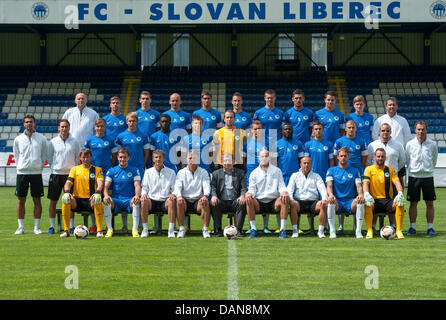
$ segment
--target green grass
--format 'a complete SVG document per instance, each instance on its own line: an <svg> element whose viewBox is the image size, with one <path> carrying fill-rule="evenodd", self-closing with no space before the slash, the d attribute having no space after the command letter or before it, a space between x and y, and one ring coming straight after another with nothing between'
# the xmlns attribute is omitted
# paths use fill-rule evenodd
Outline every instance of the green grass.
<svg viewBox="0 0 446 320"><path fill-rule="evenodd" d="M116 236L111 239L98 239L91 237L85 240L77 240L73 237L61 240L58 235L33 235L32 200L28 198L25 222L25 235L17 236L13 234L17 227L14 189L0 188L0 254L0 299L181 299L192 300L228 298L228 249L229 241L223 238L203 239L199 233L188 234L185 239L168 239L166 235L152 236L147 239L134 239L130 236ZM446 189L437 189L435 230L439 233L437 237L427 237L424 204L420 201L417 228L419 235L401 240L386 241L378 237L372 240L356 240L351 233L336 239L321 239L305 235L295 239L279 239L276 234L265 236L261 233L258 239L243 238L235 241L237 254L229 257L237 260L238 299L392 299L446 299L446 218L444 214L446 207ZM365 282L368 275L364 272L368 265L375 265L379 272L379 289L365 289ZM75 264L79 271L79 289L65 289L65 281L70 274L65 272L65 267ZM46 232L49 226L48 211L48 200L44 197L41 230ZM198 216L192 216L192 230L200 230L200 220ZM346 218L345 226L347 231L352 229L351 218ZM276 226L276 217L270 217L271 230ZM404 231L408 229L408 213L405 214ZM307 228L306 218L302 218L302 229ZM76 224L82 224L82 217L76 216ZM263 227L262 218L258 217L258 226ZM153 227L153 218L149 217L149 226ZM121 221L119 216L116 220L119 229Z"/></svg>

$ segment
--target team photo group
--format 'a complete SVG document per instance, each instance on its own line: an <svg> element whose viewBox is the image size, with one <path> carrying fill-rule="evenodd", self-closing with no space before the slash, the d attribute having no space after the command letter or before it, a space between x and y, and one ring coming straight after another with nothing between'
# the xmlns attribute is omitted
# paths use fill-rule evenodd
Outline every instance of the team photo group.
<svg viewBox="0 0 446 320"><path fill-rule="evenodd" d="M115 96L110 99L110 113L102 118L88 106L87 96L80 92L74 97L75 106L67 110L58 124L58 135L50 140L38 132L35 118L29 114L23 118L24 131L15 138L13 148L17 171L16 197L18 226L15 235L24 234L25 205L29 189L33 202L34 234L42 234L40 223L43 209L41 199L44 195L43 170L47 161L51 170L48 185L50 227L47 234L56 234L56 218L59 198L63 223L62 239L75 232L74 212L91 212L89 232L108 239L114 235L113 215L121 214L123 232L128 230L127 215L132 217L131 235L135 238L150 236L148 215L164 213L168 216L168 238L185 238L188 229L185 221L190 212L201 216L203 238L224 236L222 217L224 213L233 212L237 236L247 234L249 238L259 237L256 215L262 215L264 234L277 232L279 237L288 239L286 228L288 215L292 226L291 238L299 238L299 221L302 213L318 216L317 236L333 238L344 234L344 218L351 215L354 220L354 238L372 239L380 230L376 228L378 216L386 214L396 239L416 235L417 206L422 194L426 206L427 234L434 237L434 203L435 199L434 174L438 153L437 144L427 136L429 128L424 121L415 122L413 135L406 119L398 114L398 99L391 97L384 101L386 113L376 118L365 112L366 102L363 96L356 96L352 102L352 111L349 115L336 108L336 91L327 91L321 99L321 109L314 111L305 105L304 91L297 89L290 93L290 107L276 106L276 91L269 89L264 92L265 106L258 109L252 116L243 110L243 95L237 91L232 97L232 105L223 114L212 107L212 94L208 91L201 92L201 106L191 114L183 110L180 93L171 93L169 100L170 109L161 113L151 107L151 93L142 90L139 97L140 109L123 115L120 98ZM269 230L270 213L277 216L277 230ZM406 208L409 215L410 225L407 231L402 229Z"/></svg>

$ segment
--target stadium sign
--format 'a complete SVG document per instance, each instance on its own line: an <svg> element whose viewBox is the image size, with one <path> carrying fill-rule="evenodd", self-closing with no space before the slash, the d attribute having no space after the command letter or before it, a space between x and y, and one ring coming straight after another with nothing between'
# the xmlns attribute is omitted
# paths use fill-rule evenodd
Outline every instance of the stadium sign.
<svg viewBox="0 0 446 320"><path fill-rule="evenodd" d="M70 0L50 0L40 1L18 0L1 0L0 5L0 24L66 24L68 18L79 24L220 24L273 23L361 23L373 18L382 23L427 22L441 22L445 19L446 11L446 4L442 1L425 0L375 1L353 0L349 1L323 0L214 0L174 0L170 1L126 0L115 1L97 0L74 1Z"/></svg>

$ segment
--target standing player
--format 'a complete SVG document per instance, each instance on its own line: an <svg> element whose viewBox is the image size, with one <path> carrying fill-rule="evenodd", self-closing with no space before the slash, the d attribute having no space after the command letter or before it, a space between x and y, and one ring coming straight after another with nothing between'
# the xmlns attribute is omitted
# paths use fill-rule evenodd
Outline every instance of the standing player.
<svg viewBox="0 0 446 320"><path fill-rule="evenodd" d="M339 162L337 166L329 168L327 174L326 180L327 184L328 201L327 214L330 231L330 238L336 238L335 223L335 215L338 214L341 218L338 233L342 235L343 231L344 213L348 215L355 215L356 222L355 231L356 238L363 238L362 233L362 225L364 217L364 200L361 179L361 174L359 170L349 164L349 148L343 147L338 150L337 158Z"/></svg>
<svg viewBox="0 0 446 320"><path fill-rule="evenodd" d="M17 235L24 234L24 227L25 205L29 187L31 185L31 195L33 199L34 207L34 234L41 234L40 225L40 220L42 211L41 198L44 194L42 175L43 167L47 157L47 141L45 137L35 131L35 118L31 115L26 115L23 120L23 124L25 128L24 132L14 139L13 150L17 173L16 188L15 194L18 199L17 208L18 228L15 233Z"/></svg>
<svg viewBox="0 0 446 320"><path fill-rule="evenodd" d="M304 147L305 151L305 156L312 158L312 167L314 172L320 175L323 180L325 180L327 171L329 167L333 167L335 164L333 152L333 143L330 141L323 138L324 128L323 124L318 120L316 120L313 125L312 129L314 138L306 143L305 143Z"/></svg>
<svg viewBox="0 0 446 320"><path fill-rule="evenodd" d="M161 129L152 134L149 139L150 143L150 150L161 150L165 152L166 158L164 164L166 166L177 172L177 168L176 165L179 161L178 160L179 147L175 146L180 142L181 138L182 137L171 135L170 128L171 120L169 114L163 114L160 119L160 123Z"/></svg>
<svg viewBox="0 0 446 320"><path fill-rule="evenodd" d="M94 122L99 116L94 110L90 108L86 105L88 101L86 95L83 93L76 94L74 102L78 106L67 109L61 119L68 119L70 126L70 130L72 135L78 142L79 146L83 146L87 138L94 135Z"/></svg>
<svg viewBox="0 0 446 320"><path fill-rule="evenodd" d="M276 92L271 89L266 90L264 95L264 99L266 103L264 107L256 111L253 117L253 120L258 120L262 123L262 127L265 131L265 135L266 147L270 150L275 150L275 146L280 137L280 132L282 124L286 121L285 115L284 111L280 109L275 107L276 97Z"/></svg>
<svg viewBox="0 0 446 320"><path fill-rule="evenodd" d="M129 151L130 155L129 164L130 166L138 168L141 174L144 172L145 167L150 154L150 145L148 137L138 129L138 113L132 112L126 115L126 121L128 126L127 130L119 134L118 134L113 152L117 152L120 148L124 147Z"/></svg>
<svg viewBox="0 0 446 320"><path fill-rule="evenodd" d="M305 100L305 96L303 91L299 89L295 89L292 94L292 99L294 106L285 112L285 116L288 122L292 124L293 130L293 135L298 139L304 144L310 140L311 128L313 124L314 120L314 112L310 109L302 105Z"/></svg>
<svg viewBox="0 0 446 320"><path fill-rule="evenodd" d="M285 124L282 128L282 137L277 143L277 150L278 158L277 163L282 172L284 181L287 186L289 181L292 174L299 171L299 166L300 160L304 155L304 149L303 145L297 137L293 133L293 126L290 124Z"/></svg>
<svg viewBox="0 0 446 320"><path fill-rule="evenodd" d="M212 103L212 94L208 91L202 91L201 96L201 102L202 106L201 109L197 110L193 112L192 116L200 116L203 120L203 126L202 131L205 133L207 129L211 130L208 134L213 134L215 130L219 129L219 128L223 127L223 123L221 117L221 113L211 107Z"/></svg>
<svg viewBox="0 0 446 320"><path fill-rule="evenodd" d="M423 193L423 199L426 205L427 234L434 237L436 234L433 228L434 214L434 201L436 198L433 175L435 167L437 163L438 153L438 149L436 143L427 136L427 124L423 121L418 121L415 125L415 131L416 137L408 142L406 146L406 152L409 178L408 185L407 198L410 203L409 215L410 219L410 228L407 235L412 235L416 234L417 205L420 200L421 189Z"/></svg>
<svg viewBox="0 0 446 320"><path fill-rule="evenodd" d="M336 102L336 92L332 91L327 91L324 99L325 107L315 112L315 119L319 120L324 126L324 139L328 140L334 143L338 139L344 135L345 121L344 114L339 110L335 108Z"/></svg>
<svg viewBox="0 0 446 320"><path fill-rule="evenodd" d="M372 226L374 214L383 212L388 214L392 214L396 211L395 215L396 225L396 239L404 239L402 229L404 214L404 206L405 202L403 188L393 168L385 165L386 153L384 149L379 148L375 152L375 164L367 167L364 172L363 182L363 186L365 205L365 219L367 227L367 233L366 238L369 239L373 238L373 230ZM392 183L396 187L397 195L395 193Z"/></svg>
<svg viewBox="0 0 446 320"><path fill-rule="evenodd" d="M210 177L208 172L198 166L199 159L197 153L193 150L188 152L187 161L187 166L179 171L176 180L173 194L176 196L177 202L177 213L179 229L177 236L179 238L185 238L184 217L186 211L195 212L201 216L203 225L202 234L204 238L209 238L210 236L208 228L210 220L210 205L208 197L210 196Z"/></svg>
<svg viewBox="0 0 446 320"><path fill-rule="evenodd" d="M118 165L109 169L106 175L104 190L103 207L107 228L106 238L109 238L113 236L112 213L116 214L123 211L123 215L131 212L133 217L132 234L133 238L139 238L138 228L140 216L141 188L141 175L138 169L128 165L130 155L128 150L122 147L118 152ZM111 191L111 195L110 197L109 191Z"/></svg>
<svg viewBox="0 0 446 320"><path fill-rule="evenodd" d="M187 112L181 109L181 96L177 93L171 94L169 99L170 109L164 112L163 114L168 114L171 118L170 130L172 131L176 129L180 129L187 130L189 133L191 129L191 115Z"/></svg>
<svg viewBox="0 0 446 320"><path fill-rule="evenodd" d="M349 165L357 169L361 174L362 172L367 160L367 154L368 156L367 148L364 142L361 138L356 135L356 124L353 120L349 120L346 124L345 129L346 135L336 140L333 150L334 150L334 156L337 156L338 150L344 147L349 150Z"/></svg>
<svg viewBox="0 0 446 320"><path fill-rule="evenodd" d="M169 220L168 237L173 238L175 237L174 230L176 215L176 198L173 193L174 189L176 176L173 170L164 166L165 156L164 152L161 150L156 150L152 152L153 166L145 171L142 183L142 193L141 200L142 204L141 209L141 216L143 228L141 237L148 237L149 233L148 228L148 212L161 210L159 211L167 212Z"/></svg>
<svg viewBox="0 0 446 320"><path fill-rule="evenodd" d="M373 140L377 140L381 124L386 123L390 125L392 130L392 138L396 141L400 143L404 148L407 143L411 138L411 133L409 125L405 118L397 114L398 106L398 100L394 97L389 97L386 102L386 109L387 113L376 120L373 127L372 136Z"/></svg>
<svg viewBox="0 0 446 320"><path fill-rule="evenodd" d="M110 98L110 105L111 113L103 117L106 122L106 134L114 140L116 139L117 135L127 129L126 119L125 115L121 113L121 102L119 97L114 96Z"/></svg>
<svg viewBox="0 0 446 320"><path fill-rule="evenodd" d="M244 170L243 145L246 140L246 134L244 130L240 129L235 126L235 113L231 110L226 110L224 114L224 118L225 126L214 133L213 140L213 145L214 143L216 153L215 162L219 167L223 167L223 155L226 153L232 154L234 160L233 165L239 169Z"/></svg>
<svg viewBox="0 0 446 320"><path fill-rule="evenodd" d="M48 162L51 169L51 173L48 184L48 199L50 199L49 209L50 225L48 234L55 234L55 228L56 206L69 174L71 168L75 166L79 163L79 157L80 147L76 139L73 138L70 134L70 125L67 119L61 119L58 126L59 135L50 140L48 144Z"/></svg>
<svg viewBox="0 0 446 320"><path fill-rule="evenodd" d="M371 114L363 112L366 106L364 97L361 95L357 95L353 100L353 106L356 111L346 116L345 121L352 120L356 123L357 129L356 133L358 137L362 138L367 146L372 140L371 136L371 132L373 128L374 122L374 118Z"/></svg>
<svg viewBox="0 0 446 320"><path fill-rule="evenodd" d="M150 107L151 101L152 103L151 94L147 91L141 91L139 100L141 108L136 111L138 118L138 130L143 134L149 138L157 129L160 125L159 123L160 117L160 113Z"/></svg>
<svg viewBox="0 0 446 320"><path fill-rule="evenodd" d="M231 101L233 106L233 110L235 114L235 123L234 123L237 128L242 129L246 131L250 126L252 123L252 118L250 114L242 110L243 100L242 94L239 92L235 92L232 97Z"/></svg>
<svg viewBox="0 0 446 320"><path fill-rule="evenodd" d="M62 214L64 225L64 230L59 237L68 237L70 233L70 229L74 230L74 219L73 212L78 211L89 211L94 213L97 223L97 237L103 237L102 228L103 214L102 197L101 195L103 190L104 182L101 168L91 165L92 155L90 149L84 148L80 150L80 158L81 164L71 168L70 173L64 187L64 194L62 197Z"/></svg>
<svg viewBox="0 0 446 320"><path fill-rule="evenodd" d="M192 133L186 136L183 140L180 148L181 152L181 159L184 159L183 163L187 164L187 155L190 150L195 150L199 156L199 161L198 165L204 169L209 172L213 157L215 149L212 141L213 137L208 135L208 133L202 134L203 121L200 116L194 116L192 119Z"/></svg>

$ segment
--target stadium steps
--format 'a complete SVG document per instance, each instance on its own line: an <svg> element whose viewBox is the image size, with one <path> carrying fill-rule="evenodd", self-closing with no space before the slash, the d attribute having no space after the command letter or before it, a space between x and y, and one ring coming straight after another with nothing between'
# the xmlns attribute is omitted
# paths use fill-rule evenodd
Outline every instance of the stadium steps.
<svg viewBox="0 0 446 320"><path fill-rule="evenodd" d="M327 73L328 89L329 90L337 92L338 97L336 103L336 108L342 111L346 114L350 113L351 108L350 105L348 90L347 81L344 72L340 71L331 71Z"/></svg>
<svg viewBox="0 0 446 320"><path fill-rule="evenodd" d="M226 82L203 82L202 87L203 90L210 91L212 95L213 99L212 103L212 107L216 109L222 113L226 110Z"/></svg>
<svg viewBox="0 0 446 320"><path fill-rule="evenodd" d="M139 94L141 87L142 72L137 71L129 71L124 73L124 75L121 92L121 98L123 110L124 115L130 112L136 111L139 107Z"/></svg>

